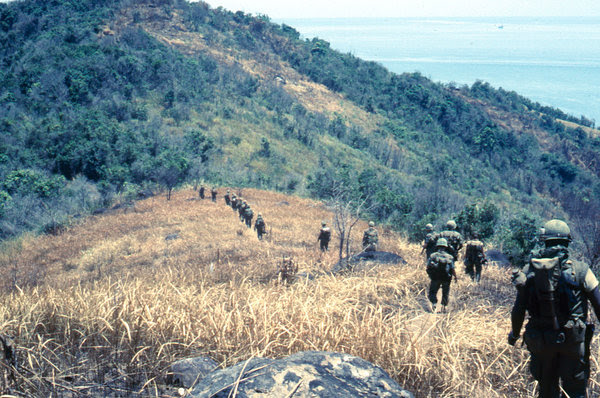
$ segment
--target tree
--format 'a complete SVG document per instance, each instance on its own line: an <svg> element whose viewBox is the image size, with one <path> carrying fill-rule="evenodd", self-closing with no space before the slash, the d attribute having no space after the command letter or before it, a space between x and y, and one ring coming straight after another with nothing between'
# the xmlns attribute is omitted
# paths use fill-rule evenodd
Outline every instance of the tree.
<svg viewBox="0 0 600 398"><path fill-rule="evenodd" d="M466 205L456 218L456 222L460 227L462 234L469 238L473 237L474 234L478 234L481 239L486 239L490 237L494 234L495 227L499 216L499 209L491 202L486 201L482 204L476 203Z"/></svg>
<svg viewBox="0 0 600 398"><path fill-rule="evenodd" d="M164 152L159 156L158 161L159 165L156 172L156 178L159 183L167 189L167 200L170 200L173 188L179 184L185 177L190 165L190 163L183 153L177 150L171 149Z"/></svg>
<svg viewBox="0 0 600 398"><path fill-rule="evenodd" d="M339 260L343 260L344 248L346 257L348 260L350 252L351 234L353 228L360 219L361 215L366 211L365 204L368 202L366 198L353 199L351 192L343 184L339 184L334 187L332 196L328 204L334 213L334 225L338 233L339 239Z"/></svg>

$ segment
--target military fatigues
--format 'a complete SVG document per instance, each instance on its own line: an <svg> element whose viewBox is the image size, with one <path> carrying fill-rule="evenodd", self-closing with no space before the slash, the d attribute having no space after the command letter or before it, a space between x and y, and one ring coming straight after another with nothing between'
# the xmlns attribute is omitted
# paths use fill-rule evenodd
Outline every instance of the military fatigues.
<svg viewBox="0 0 600 398"><path fill-rule="evenodd" d="M205 189L202 185L199 189L199 197L202 199L206 198L205 197Z"/></svg>
<svg viewBox="0 0 600 398"><path fill-rule="evenodd" d="M259 214L256 219L254 227L255 231L256 229L258 239L261 240L263 235L266 231L266 225L261 215Z"/></svg>
<svg viewBox="0 0 600 398"><path fill-rule="evenodd" d="M224 196L224 200L227 206L230 206L231 202L231 198L230 197L229 191L227 191L227 192Z"/></svg>
<svg viewBox="0 0 600 398"><path fill-rule="evenodd" d="M240 221L244 221L244 212L247 205L246 203L242 201L240 205L240 203L238 203L238 208L237 208Z"/></svg>
<svg viewBox="0 0 600 398"><path fill-rule="evenodd" d="M320 250L323 251L328 251L328 247L331 236L331 230L328 226L323 226L320 230L319 237L318 235L318 240L320 244Z"/></svg>
<svg viewBox="0 0 600 398"><path fill-rule="evenodd" d="M442 289L442 296L441 303L444 307L448 305L449 299L450 286L452 278L455 274L454 265L454 257L441 247L429 257L427 264L427 273L430 278L430 285L428 293L428 299L434 306L437 302L437 294L440 288Z"/></svg>
<svg viewBox="0 0 600 398"><path fill-rule="evenodd" d="M254 215L253 211L248 204L244 210L244 215L243 213L244 221L245 223L248 228L251 228L252 224L252 220Z"/></svg>
<svg viewBox="0 0 600 398"><path fill-rule="evenodd" d="M513 281L517 289L517 297L511 313L512 331L508 341L513 345L519 335L527 311L530 317L523 338L531 354L530 369L532 375L539 383L539 397L557 398L561 396L558 379L562 380L562 387L571 398L584 398L590 370L589 355L589 345L593 331L590 326L586 326L589 298L598 316L600 305L597 279L585 263L569 259L568 248L559 244L540 250L523 269L514 272ZM557 282L552 294L542 292L540 286L553 286L552 283L540 284L541 269L549 273ZM552 280L545 276L545 281ZM552 264L558 264L551 269Z"/></svg>
<svg viewBox="0 0 600 398"><path fill-rule="evenodd" d="M446 239L448 243L449 247L448 246L448 251L453 257L456 262L458 258L459 253L463 246L463 239L462 235L458 232L453 230L445 230L436 235L436 240L442 238Z"/></svg>
<svg viewBox="0 0 600 398"><path fill-rule="evenodd" d="M288 257L284 257L279 269L279 278L282 283L289 284L293 282L296 276L298 270L298 266L293 260L293 259Z"/></svg>
<svg viewBox="0 0 600 398"><path fill-rule="evenodd" d="M436 241L436 235L434 232L430 232L425 237L422 246L425 251L426 255L426 258L429 259L432 253L435 252L436 246L435 247Z"/></svg>
<svg viewBox="0 0 600 398"><path fill-rule="evenodd" d="M211 191L211 200L214 202L216 202L217 194L218 193L215 188L212 188Z"/></svg>
<svg viewBox="0 0 600 398"><path fill-rule="evenodd" d="M362 243L363 251L368 252L373 251L377 251L378 241L378 234L377 230L373 227L369 227L369 229L365 230L363 234L363 238Z"/></svg>
<svg viewBox="0 0 600 398"><path fill-rule="evenodd" d="M465 257L464 261L466 274L470 276L473 281L479 282L480 280L482 269L483 264L487 261L485 256L484 247L482 242L478 240L470 240L466 242Z"/></svg>
<svg viewBox="0 0 600 398"><path fill-rule="evenodd" d="M231 207L235 213L236 209L237 211L238 201L238 200L236 196L234 194L231 198L231 204L230 202Z"/></svg>

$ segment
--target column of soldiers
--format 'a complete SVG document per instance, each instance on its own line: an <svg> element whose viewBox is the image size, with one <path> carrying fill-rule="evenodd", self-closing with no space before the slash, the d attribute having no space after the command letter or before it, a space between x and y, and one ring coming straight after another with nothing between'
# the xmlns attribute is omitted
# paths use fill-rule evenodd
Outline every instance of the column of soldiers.
<svg viewBox="0 0 600 398"><path fill-rule="evenodd" d="M422 252L426 253L427 265L426 269L431 281L428 297L433 311L437 305L437 293L442 287L442 311L448 304L451 279L458 281L455 271L455 263L459 258L459 254L464 244L465 250L464 264L466 274L470 276L472 281L479 283L483 266L487 261L484 249L484 244L480 241L477 233L472 233L472 238L465 243L462 235L456 230L457 226L455 220L449 220L444 230L436 234L432 224L426 224L426 235L422 245Z"/></svg>
<svg viewBox="0 0 600 398"><path fill-rule="evenodd" d="M530 372L539 385L539 398L559 398L563 392L573 398L585 398L590 371L590 347L595 325L588 319L588 306L591 305L596 315L600 320L600 284L588 265L569 257L570 230L567 224L560 220L550 220L540 231L539 246L532 250L528 264L513 272L513 283L518 293L511 314L511 330L508 336L508 343L513 346L520 337L526 314L530 316L523 335L523 339L531 356ZM475 232L466 243L457 229L456 221L449 220L443 231L435 234L433 225L428 224L422 248L427 258L427 273L431 280L428 295L432 311L436 309L438 291L442 290L442 312L446 309L449 299L451 279L457 280L455 265L461 250L465 245L464 265L466 274L475 282L480 282L482 269L487 260L485 256L484 245ZM245 200L227 191L224 202L239 212L241 220L250 228L253 212ZM370 221L369 228L363 234L363 251L377 251L378 235L374 223ZM298 269L290 257L286 255L280 267L280 276L285 283L290 283L290 276ZM332 232L323 220L317 239L323 252L327 251ZM260 240L267 226L259 212L254 227Z"/></svg>
<svg viewBox="0 0 600 398"><path fill-rule="evenodd" d="M224 199L226 205L231 207L234 212L237 212L240 219L248 228L252 228L252 221L254 217L254 212L250 205L246 200L242 198L241 193L238 195L227 190ZM256 231L258 239L261 240L266 233L266 224L261 213L258 213L254 226L254 230ZM214 191L214 197L216 202L217 191L214 187L211 191L211 196Z"/></svg>

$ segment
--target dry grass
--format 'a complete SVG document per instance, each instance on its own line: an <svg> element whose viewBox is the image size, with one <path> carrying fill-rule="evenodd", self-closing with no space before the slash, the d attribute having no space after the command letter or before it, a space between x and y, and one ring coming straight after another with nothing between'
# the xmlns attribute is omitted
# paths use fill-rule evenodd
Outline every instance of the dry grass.
<svg viewBox="0 0 600 398"><path fill-rule="evenodd" d="M380 268L360 275L331 276L324 273L336 260L336 253L319 254L316 239L321 220L332 217L319 202L249 189L243 192L256 212L262 212L270 235L261 243L222 202L198 201L191 190L177 192L170 202L158 197L136 204L138 212L116 213L93 217L57 237L25 238L1 257L3 277L16 264L23 282L37 281L38 286L10 290L0 296L0 320L3 332L14 336L20 352L18 374L5 371L1 392L34 396L134 395L169 396L164 381L168 365L176 359L196 355L208 356L227 366L252 356L280 357L303 350L326 350L346 352L378 364L419 397L532 397L534 388L526 369L526 352L508 347L505 341L509 325L509 307L513 297L506 270L487 268L480 287L463 280L451 289L451 311L445 315L425 312L427 279L417 249L389 231L380 231L382 247L405 257L407 265ZM301 271L317 275L314 280L302 279L288 287L276 283L277 266L283 255L292 255ZM598 365L593 363L593 389L598 394ZM363 224L355 231L354 244L358 244ZM166 235L178 233L179 239L165 240Z"/></svg>

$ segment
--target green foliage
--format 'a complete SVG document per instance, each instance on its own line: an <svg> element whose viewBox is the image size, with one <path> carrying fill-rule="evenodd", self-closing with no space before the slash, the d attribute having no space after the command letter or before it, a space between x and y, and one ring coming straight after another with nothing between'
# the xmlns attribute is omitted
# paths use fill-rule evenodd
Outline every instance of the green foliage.
<svg viewBox="0 0 600 398"><path fill-rule="evenodd" d="M460 229L460 232L467 238L472 238L474 234L478 234L480 239L485 240L493 236L499 217L499 209L494 203L486 201L482 204L478 203L469 204L459 213L455 219Z"/></svg>
<svg viewBox="0 0 600 398"><path fill-rule="evenodd" d="M523 214L510 220L508 226L508 230L503 233L502 242L503 251L508 257L511 262L514 266L523 267L526 263L529 257L530 253L536 246L540 223L538 219L531 215L527 214Z"/></svg>
<svg viewBox="0 0 600 398"><path fill-rule="evenodd" d="M60 190L64 185L65 181L62 176L51 176L49 177L44 174L34 170L26 169L16 170L7 174L1 184L1 188L7 195L26 195L33 194L43 198L56 197Z"/></svg>

